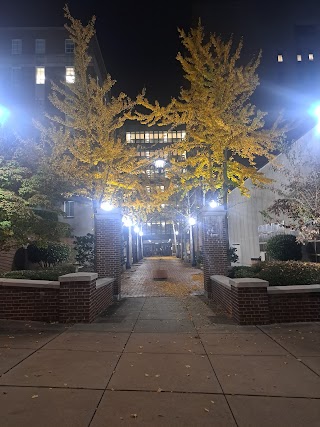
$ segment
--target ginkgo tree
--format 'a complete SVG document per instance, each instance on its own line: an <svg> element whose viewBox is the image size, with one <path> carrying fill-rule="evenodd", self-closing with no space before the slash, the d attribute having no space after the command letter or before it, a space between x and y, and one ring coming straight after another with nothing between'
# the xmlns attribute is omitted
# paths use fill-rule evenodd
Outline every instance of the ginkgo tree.
<svg viewBox="0 0 320 427"><path fill-rule="evenodd" d="M110 95L115 83L109 74L101 84L94 75L90 75L92 63L90 55L90 43L95 33L95 16L85 25L71 16L69 9L65 6L65 16L70 23L65 25L69 33L69 37L74 43L74 65L75 77L74 82L68 82L52 83L52 92L49 99L58 112L54 115L46 114L50 124L37 123L36 126L40 129L43 142L51 147L51 166L55 169L74 186L74 194L85 196L93 200L95 208L104 200L108 200L117 205L123 203L129 205L146 201L146 193L143 170L145 166L145 161L138 158L136 149L124 143L120 137L120 132L126 119L125 114L131 111L135 104L126 94L121 93L117 96Z"/></svg>
<svg viewBox="0 0 320 427"><path fill-rule="evenodd" d="M168 106L162 106L157 102L151 104L143 93L138 98L138 104L145 108L136 110L132 116L143 124L176 127L184 124L186 131L186 138L168 148L186 156L184 161L176 161L177 157L172 157L172 173L180 177L180 183L186 192L193 188L201 186L204 191L219 191L225 207L227 206L227 194L230 189L237 187L246 195L245 180L249 178L257 185L269 181L257 170L255 158L263 156L267 159L271 158L278 142L282 141L287 130L280 117L273 125L265 126L265 113L256 108L250 100L259 83L257 71L260 60L260 54L243 66L241 59L242 40L235 46L231 37L227 42L215 35L206 36L200 22L196 28L191 29L189 33L179 30L180 38L186 53L178 53L177 58L181 65L186 83L185 87L182 87L178 98L172 98Z"/></svg>

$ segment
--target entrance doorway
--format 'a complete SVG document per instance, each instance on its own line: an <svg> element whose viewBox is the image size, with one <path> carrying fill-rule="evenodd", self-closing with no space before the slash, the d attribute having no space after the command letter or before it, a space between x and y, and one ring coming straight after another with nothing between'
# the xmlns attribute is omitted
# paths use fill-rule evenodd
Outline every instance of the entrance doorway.
<svg viewBox="0 0 320 427"><path fill-rule="evenodd" d="M164 242L159 243L151 242L144 242L143 252L145 257L156 256L172 256L172 243Z"/></svg>

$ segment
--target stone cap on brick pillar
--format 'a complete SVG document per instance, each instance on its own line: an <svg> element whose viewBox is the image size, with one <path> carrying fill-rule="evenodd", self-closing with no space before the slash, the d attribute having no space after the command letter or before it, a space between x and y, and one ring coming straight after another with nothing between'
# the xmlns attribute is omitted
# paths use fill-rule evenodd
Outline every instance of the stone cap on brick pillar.
<svg viewBox="0 0 320 427"><path fill-rule="evenodd" d="M230 279L229 282L231 286L238 288L266 288L269 286L269 282L261 279L255 278L239 278L235 279Z"/></svg>
<svg viewBox="0 0 320 427"><path fill-rule="evenodd" d="M77 273L71 273L61 276L59 276L59 281L62 282L90 282L97 279L98 278L98 274L96 273L84 272L81 272Z"/></svg>

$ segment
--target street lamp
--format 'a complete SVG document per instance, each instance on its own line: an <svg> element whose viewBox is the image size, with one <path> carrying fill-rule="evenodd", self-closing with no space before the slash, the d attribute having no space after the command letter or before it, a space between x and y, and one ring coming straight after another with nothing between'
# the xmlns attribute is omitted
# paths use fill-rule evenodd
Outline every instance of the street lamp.
<svg viewBox="0 0 320 427"><path fill-rule="evenodd" d="M10 112L7 108L0 104L0 125L1 127L4 126L4 125L9 118L10 116Z"/></svg>
<svg viewBox="0 0 320 427"><path fill-rule="evenodd" d="M197 264L196 262L195 251L194 238L193 231L193 227L196 223L196 219L192 217L189 217L188 221L190 226L190 251L192 254L192 264L191 264L194 268Z"/></svg>
<svg viewBox="0 0 320 427"><path fill-rule="evenodd" d="M114 209L114 207L109 201L106 201L102 202L100 206L101 208L102 209L106 211L110 211Z"/></svg>
<svg viewBox="0 0 320 427"><path fill-rule="evenodd" d="M211 208L215 208L219 205L218 204L215 200L211 200L209 203L209 205Z"/></svg>
<svg viewBox="0 0 320 427"><path fill-rule="evenodd" d="M165 167L165 163L166 163L164 159L159 159L155 160L154 164L156 168L161 169L163 169Z"/></svg>

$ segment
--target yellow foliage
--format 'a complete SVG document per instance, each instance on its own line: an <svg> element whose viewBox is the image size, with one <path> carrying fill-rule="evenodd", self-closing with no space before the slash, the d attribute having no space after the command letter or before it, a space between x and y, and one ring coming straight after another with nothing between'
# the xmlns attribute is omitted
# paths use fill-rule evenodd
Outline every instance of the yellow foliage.
<svg viewBox="0 0 320 427"><path fill-rule="evenodd" d="M259 110L251 103L250 99L259 83L257 72L261 54L245 65L239 63L243 42L235 46L231 37L226 43L215 35L209 35L206 41L204 31L200 23L187 34L183 30L179 30L180 39L187 52L186 54L178 53L177 58L181 65L187 84L181 91L178 99L173 98L167 106L163 107L157 102L152 105L142 93L137 99L137 103L149 112L143 113L137 110L127 116L147 125L169 126L175 128L180 125L185 125L187 138L169 148L187 154L186 160L178 165L174 160L172 162L183 186L187 190L198 186L201 180L202 187L213 190L222 188L224 192L233 187L239 187L242 192L246 193L245 180L249 178L256 184L268 182L261 173L256 172L256 156L272 159L272 153L284 137L287 129L282 123L280 117L269 129L265 125L264 118L266 113ZM181 175L181 168L187 169L185 173Z"/></svg>

